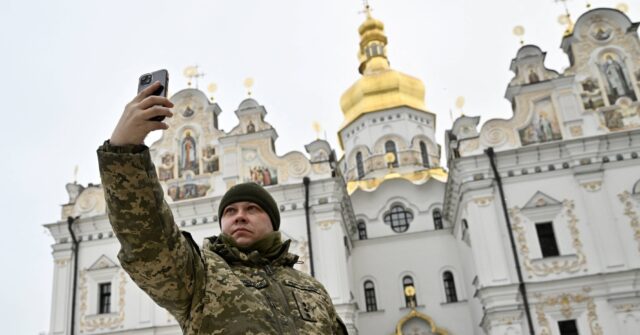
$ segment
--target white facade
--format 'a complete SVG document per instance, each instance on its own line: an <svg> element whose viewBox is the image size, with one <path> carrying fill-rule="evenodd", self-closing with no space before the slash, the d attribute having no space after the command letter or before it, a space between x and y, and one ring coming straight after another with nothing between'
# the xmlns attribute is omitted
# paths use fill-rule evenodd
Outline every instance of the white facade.
<svg viewBox="0 0 640 335"><path fill-rule="evenodd" d="M615 9L595 9L581 16L561 44L573 64L562 73L544 68L544 52L532 45L522 47L510 65L515 74L505 93L515 109L510 120L489 120L478 130L479 117L460 117L446 134L445 143L449 174L441 167L440 147L435 137L436 117L423 106L424 90L419 80L388 69L383 24L369 16L361 28L361 77L341 100L346 119L338 135L346 155L336 162L328 142L317 140L305 146L308 155L296 151L280 156L274 152L275 130L265 119L267 110L252 99L245 99L235 112L239 122L228 134L218 129L217 119L222 110L197 89L184 89L170 98L176 105L170 127L150 150L178 226L192 233L196 242L218 233L217 204L227 188L238 182L253 180L266 186L280 206L283 236L293 240L291 251L302 256L298 269L312 273L325 285L351 334L529 334L526 309L518 288L523 281L534 334L563 334L559 328L575 326L580 334L637 334L640 324L640 56L637 25ZM50 334L70 334L73 307L76 334L180 334L176 321L135 285L117 262L118 242L110 229L101 186L68 184L70 202L62 208L61 220L46 225L54 238L53 257L55 263ZM100 313L100 284L111 283L109 312ZM80 216L71 226L79 241L76 272L67 218ZM496 180L486 151L493 147L500 181ZM75 304L72 300L74 272L77 280Z"/></svg>

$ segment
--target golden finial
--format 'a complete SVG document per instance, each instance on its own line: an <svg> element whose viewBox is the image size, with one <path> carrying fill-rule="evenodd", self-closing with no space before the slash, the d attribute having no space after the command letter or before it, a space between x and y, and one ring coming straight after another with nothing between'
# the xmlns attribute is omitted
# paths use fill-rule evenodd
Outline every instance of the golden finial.
<svg viewBox="0 0 640 335"><path fill-rule="evenodd" d="M629 9L629 6L625 3L619 3L616 7L616 9L624 13L627 13Z"/></svg>
<svg viewBox="0 0 640 335"><path fill-rule="evenodd" d="M514 27L512 31L515 36L519 38L519 42L522 46L524 43L523 36L525 32L524 26L518 25Z"/></svg>
<svg viewBox="0 0 640 335"><path fill-rule="evenodd" d="M250 77L248 77L244 80L243 84L247 90L247 95L250 96L252 95L251 89L254 83L254 79Z"/></svg>
<svg viewBox="0 0 640 335"><path fill-rule="evenodd" d="M460 110L461 116L464 116L463 108L465 103L465 98L462 96L458 96L456 99L455 104L457 109L458 108Z"/></svg>
<svg viewBox="0 0 640 335"><path fill-rule="evenodd" d="M214 96L213 95L217 90L217 85L214 83L210 83L207 87L207 89L210 94L210 99L213 103L214 100Z"/></svg>
<svg viewBox="0 0 640 335"><path fill-rule="evenodd" d="M201 72L199 72L198 67L198 65L192 65L194 66L189 66L184 69L183 71L183 75L188 78L188 86L191 87L191 82L195 77L196 88L198 88L198 79L199 77L203 77L205 74Z"/></svg>
<svg viewBox="0 0 640 335"><path fill-rule="evenodd" d="M561 2L563 5L565 10L565 14L559 16L558 18L558 22L562 25L566 25L566 30L565 28L564 36L567 36L573 33L573 25L574 25L569 11L567 5L567 1L569 0L555 0L555 2Z"/></svg>
<svg viewBox="0 0 640 335"><path fill-rule="evenodd" d="M76 164L74 168L74 184L78 183L77 182L77 178L79 169L79 165Z"/></svg>
<svg viewBox="0 0 640 335"><path fill-rule="evenodd" d="M316 134L317 139L320 139L320 132L322 128L321 127L320 123L318 121L314 121L312 124L312 126Z"/></svg>

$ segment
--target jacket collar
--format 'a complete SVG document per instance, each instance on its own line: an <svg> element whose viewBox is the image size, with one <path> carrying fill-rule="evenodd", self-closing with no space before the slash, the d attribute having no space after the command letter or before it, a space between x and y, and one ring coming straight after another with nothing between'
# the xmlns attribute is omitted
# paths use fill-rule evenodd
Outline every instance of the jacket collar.
<svg viewBox="0 0 640 335"><path fill-rule="evenodd" d="M212 236L204 240L203 249L207 249L217 254L230 264L241 264L251 266L261 266L268 265L293 267L293 265L297 263L299 256L288 252L290 246L291 240L284 241L279 250L271 255L266 256L261 254L256 250L245 252L242 251L237 247L225 242L223 239L217 236Z"/></svg>

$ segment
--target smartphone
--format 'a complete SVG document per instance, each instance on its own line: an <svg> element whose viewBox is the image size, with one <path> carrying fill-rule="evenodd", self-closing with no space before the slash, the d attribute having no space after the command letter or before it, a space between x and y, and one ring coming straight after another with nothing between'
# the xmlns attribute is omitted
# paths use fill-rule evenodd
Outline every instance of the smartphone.
<svg viewBox="0 0 640 335"><path fill-rule="evenodd" d="M161 86L157 90L152 93L152 95L161 96L166 98L168 89L169 79L168 71L165 69L160 70L149 73L146 73L140 76L138 84L138 93L155 82L160 80ZM165 118L165 116L157 116L149 119L151 121L163 121Z"/></svg>

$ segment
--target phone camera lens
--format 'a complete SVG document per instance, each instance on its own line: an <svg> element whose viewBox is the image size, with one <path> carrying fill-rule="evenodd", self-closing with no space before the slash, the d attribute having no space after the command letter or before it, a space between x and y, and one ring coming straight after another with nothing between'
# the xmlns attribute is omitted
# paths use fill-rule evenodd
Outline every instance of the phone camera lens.
<svg viewBox="0 0 640 335"><path fill-rule="evenodd" d="M150 83L152 79L152 75L150 74L145 74L147 75L143 75L140 80L141 82L141 84L145 85Z"/></svg>

